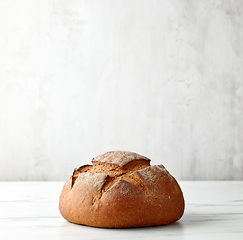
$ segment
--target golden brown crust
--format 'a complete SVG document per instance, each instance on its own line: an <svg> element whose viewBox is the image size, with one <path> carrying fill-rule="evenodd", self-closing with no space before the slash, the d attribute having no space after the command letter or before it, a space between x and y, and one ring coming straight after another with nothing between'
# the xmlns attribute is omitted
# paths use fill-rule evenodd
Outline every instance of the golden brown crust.
<svg viewBox="0 0 243 240"><path fill-rule="evenodd" d="M180 219L184 212L184 200L182 192L177 182L162 165L154 166L150 166L150 160L140 155L133 153L119 151L118 153L114 152L104 154L105 161L101 155L93 159L93 165L86 165L79 168L75 169L73 174L67 181L64 186L60 196L59 207L62 216L67 220L74 223L98 227L115 228L137 227L169 224ZM116 157L119 156L124 159L124 163ZM112 154L117 159L113 161L111 158Z"/></svg>

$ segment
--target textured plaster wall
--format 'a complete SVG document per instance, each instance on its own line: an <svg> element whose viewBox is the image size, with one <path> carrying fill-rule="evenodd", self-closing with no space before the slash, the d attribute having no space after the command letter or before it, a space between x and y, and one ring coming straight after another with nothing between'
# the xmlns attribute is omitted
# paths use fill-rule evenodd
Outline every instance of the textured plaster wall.
<svg viewBox="0 0 243 240"><path fill-rule="evenodd" d="M89 162L95 156L106 151L119 149L138 152L152 158L152 164L162 163L178 180L243 180L243 0L194 1L178 0L86 0L68 0L44 1L30 0L20 1L14 0L0 1L0 180L64 180L70 176L74 168Z"/></svg>

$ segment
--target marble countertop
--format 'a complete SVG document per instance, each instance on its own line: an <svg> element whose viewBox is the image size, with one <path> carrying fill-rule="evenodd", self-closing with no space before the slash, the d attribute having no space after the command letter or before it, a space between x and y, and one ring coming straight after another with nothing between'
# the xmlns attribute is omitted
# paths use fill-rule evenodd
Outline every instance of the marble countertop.
<svg viewBox="0 0 243 240"><path fill-rule="evenodd" d="M60 214L58 208L59 195L65 182L0 182L0 238L8 240L11 239L45 239L78 240L101 239L184 239L211 239L215 240L234 239L234 240L243 239L243 182L229 182L225 181L217 182L205 182L201 181L187 182L179 182L183 191L186 202L186 207L184 215L181 220L170 225L153 227L122 229L104 229L72 224L63 219Z"/></svg>

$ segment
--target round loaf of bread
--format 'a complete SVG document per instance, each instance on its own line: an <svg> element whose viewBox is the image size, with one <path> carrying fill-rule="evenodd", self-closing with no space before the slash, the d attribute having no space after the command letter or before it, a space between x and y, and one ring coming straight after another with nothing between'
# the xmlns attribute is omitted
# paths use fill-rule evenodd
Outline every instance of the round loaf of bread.
<svg viewBox="0 0 243 240"><path fill-rule="evenodd" d="M72 176L66 182L61 193L59 201L59 209L62 216L68 221L74 223L97 227L112 228L121 228L151 226L170 224L180 219L184 212L184 201L183 194L180 187L174 177L167 171L163 165L159 165L151 166L148 158L132 152L122 151L111 151L98 156L92 159L93 165L85 165L75 169Z"/></svg>

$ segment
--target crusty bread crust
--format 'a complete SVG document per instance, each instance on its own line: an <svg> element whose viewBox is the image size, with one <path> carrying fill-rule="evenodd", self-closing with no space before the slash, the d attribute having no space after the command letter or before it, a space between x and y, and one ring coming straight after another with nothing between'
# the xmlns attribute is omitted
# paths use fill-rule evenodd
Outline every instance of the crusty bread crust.
<svg viewBox="0 0 243 240"><path fill-rule="evenodd" d="M59 203L59 210L63 217L69 222L97 227L112 228L118 228L137 227L161 225L169 224L180 219L184 212L184 200L182 191L175 178L170 175L163 165L150 166L150 159L135 153L122 151L112 151L98 156L92 160L93 165L85 165L75 169L72 176L66 182L61 193Z"/></svg>

